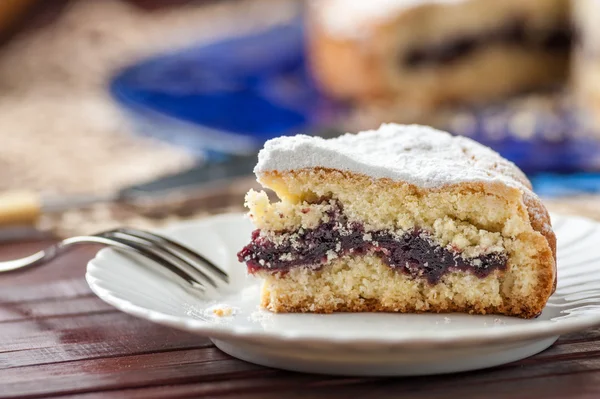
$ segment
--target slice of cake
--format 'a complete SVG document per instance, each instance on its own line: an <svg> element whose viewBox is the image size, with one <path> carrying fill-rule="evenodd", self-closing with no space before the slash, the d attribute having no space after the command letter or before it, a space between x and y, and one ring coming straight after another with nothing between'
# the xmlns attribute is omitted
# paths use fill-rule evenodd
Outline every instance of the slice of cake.
<svg viewBox="0 0 600 399"><path fill-rule="evenodd" d="M272 203L265 192L249 191L246 200L250 217L256 227L249 244L238 253L239 260L246 263L248 272L264 279L261 306L275 312L387 311L392 312L460 312L513 315L530 319L540 313L556 285L555 239L546 209L531 190L530 183L517 167L491 150L467 138L457 137L425 126L386 124L378 130L346 135L330 140L302 135L269 140L261 151L255 171L260 183L276 193L281 201Z"/></svg>
<svg viewBox="0 0 600 399"><path fill-rule="evenodd" d="M495 99L526 90L564 82L567 77L571 36L568 0L381 0L359 1L335 0L313 0L308 3L307 17L308 58L318 82L328 94L362 104L391 103L402 105L397 111L417 105L426 108L457 102L472 102Z"/></svg>

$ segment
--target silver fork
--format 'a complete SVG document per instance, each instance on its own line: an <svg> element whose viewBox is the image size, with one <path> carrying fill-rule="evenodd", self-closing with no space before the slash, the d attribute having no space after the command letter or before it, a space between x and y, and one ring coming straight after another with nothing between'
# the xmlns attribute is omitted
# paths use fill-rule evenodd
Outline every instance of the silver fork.
<svg viewBox="0 0 600 399"><path fill-rule="evenodd" d="M48 248L26 257L19 259L0 262L0 273L10 272L44 264L64 253L68 250L78 245L87 243L102 244L112 247L124 252L135 253L151 260L156 264L163 267L187 283L188 287L203 294L210 289L218 289L222 283L229 283L229 276L223 270L201 255L187 247L166 237L145 231L129 228L119 228L88 236L78 236L65 239Z"/></svg>

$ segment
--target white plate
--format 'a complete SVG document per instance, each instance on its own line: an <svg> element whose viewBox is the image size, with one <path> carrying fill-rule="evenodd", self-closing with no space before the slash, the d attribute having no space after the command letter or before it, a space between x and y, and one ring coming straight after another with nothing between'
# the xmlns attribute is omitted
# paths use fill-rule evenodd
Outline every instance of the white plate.
<svg viewBox="0 0 600 399"><path fill-rule="evenodd" d="M558 288L539 318L532 320L493 316L475 316L456 314L429 314L413 315L373 313L353 313L325 315L311 314L274 314L259 309L259 282L245 274L245 266L237 262L236 253L249 241L252 225L242 215L228 214L176 225L162 232L196 249L228 272L232 282L209 299L200 299L190 294L177 283L160 275L150 263L139 258L123 255L112 249L103 249L88 265L86 277L91 288L100 298L124 312L164 325L211 337L216 346L228 354L253 363L297 371L351 375L420 375L464 371L494 366L528 357L549 347L560 335L600 324L600 224L586 219L553 215L553 222L558 238ZM233 310L232 316L218 317L213 310L227 307Z"/></svg>

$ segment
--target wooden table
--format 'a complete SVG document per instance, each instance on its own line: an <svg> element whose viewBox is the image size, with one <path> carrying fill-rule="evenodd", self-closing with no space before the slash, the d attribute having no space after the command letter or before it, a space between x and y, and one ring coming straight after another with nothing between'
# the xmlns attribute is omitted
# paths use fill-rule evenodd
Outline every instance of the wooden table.
<svg viewBox="0 0 600 399"><path fill-rule="evenodd" d="M411 378L345 378L295 373L265 368L234 359L221 352L206 338L162 327L124 314L103 303L92 294L84 280L85 263L97 249L89 247L81 249L38 269L0 277L0 397L49 398L72 396L87 398L170 398L178 397L245 398L327 398L331 397L392 398L521 398L600 398L600 328L561 337L553 347L534 357L494 369L446 376ZM51 243L47 240L0 245L0 259L6 259L30 253Z"/></svg>

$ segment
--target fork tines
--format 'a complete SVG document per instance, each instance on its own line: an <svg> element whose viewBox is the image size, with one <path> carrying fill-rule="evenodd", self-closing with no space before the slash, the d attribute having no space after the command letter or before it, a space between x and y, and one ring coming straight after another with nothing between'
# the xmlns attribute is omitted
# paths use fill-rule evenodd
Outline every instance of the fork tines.
<svg viewBox="0 0 600 399"><path fill-rule="evenodd" d="M217 289L220 282L229 283L229 276L223 270L201 255L189 248L168 238L150 232L129 228L120 228L99 233L96 236L113 240L164 267L203 291L207 289L207 284Z"/></svg>

